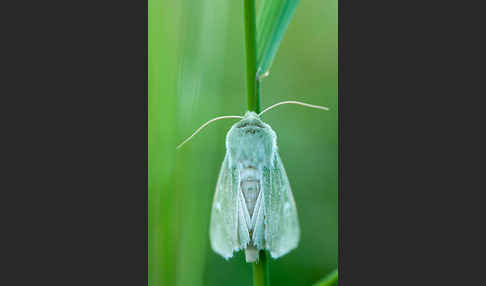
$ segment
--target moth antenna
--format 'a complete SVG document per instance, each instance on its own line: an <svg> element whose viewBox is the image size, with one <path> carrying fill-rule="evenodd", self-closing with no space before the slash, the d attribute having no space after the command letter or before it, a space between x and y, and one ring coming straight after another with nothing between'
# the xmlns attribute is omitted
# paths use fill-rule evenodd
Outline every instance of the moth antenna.
<svg viewBox="0 0 486 286"><path fill-rule="evenodd" d="M328 111L329 109L328 107L313 105L297 101L284 101L275 104L269 107L268 107L258 114L258 116L260 116L264 113L280 105L287 104L295 104L304 106Z"/></svg>
<svg viewBox="0 0 486 286"><path fill-rule="evenodd" d="M175 148L178 149L181 147L191 139L205 127L211 123L218 120L222 119L226 119L235 118L241 119L244 117L240 116L219 116L221 117L217 117L210 120L205 123L200 127L190 136L186 139L180 144Z"/></svg>

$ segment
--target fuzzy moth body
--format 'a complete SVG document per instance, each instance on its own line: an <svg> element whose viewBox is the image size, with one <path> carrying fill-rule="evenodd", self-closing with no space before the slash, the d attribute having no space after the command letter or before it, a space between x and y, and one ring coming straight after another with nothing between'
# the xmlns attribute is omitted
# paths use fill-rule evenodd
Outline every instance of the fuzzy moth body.
<svg viewBox="0 0 486 286"><path fill-rule="evenodd" d="M276 134L270 126L262 121L255 112L247 112L243 118L231 127L226 137L226 154L220 172L216 187L211 214L210 229L210 238L212 249L226 259L233 257L233 252L244 248L247 262L257 262L259 250L268 250L273 258L277 258L297 247L300 235L300 231L296 208L289 182L282 163L277 151Z"/></svg>
<svg viewBox="0 0 486 286"><path fill-rule="evenodd" d="M180 148L204 128L215 121L223 119L237 118L241 120L232 126L226 137L226 154L219 175L214 196L210 225L210 242L214 251L227 259L233 256L233 252L244 249L247 262L254 262L258 260L260 250L268 250L273 258L277 258L297 247L300 236L300 231L296 208L289 182L277 150L276 135L272 128L259 118L262 114L278 106L286 104L294 104L316 109L329 110L329 108L297 101L283 101L266 108L258 114L248 111L243 117L234 115L221 116L211 119L198 128L195 132L175 148Z"/></svg>

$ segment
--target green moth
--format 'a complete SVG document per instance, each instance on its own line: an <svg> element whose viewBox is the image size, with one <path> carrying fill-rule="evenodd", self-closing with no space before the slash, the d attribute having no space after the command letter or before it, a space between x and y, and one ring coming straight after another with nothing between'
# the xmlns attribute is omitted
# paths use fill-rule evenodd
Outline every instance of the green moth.
<svg viewBox="0 0 486 286"><path fill-rule="evenodd" d="M242 119L233 125L226 135L226 154L222 164L216 186L211 213L210 228L210 240L212 249L226 259L232 258L234 252L245 249L246 262L254 262L258 260L258 251L263 250L268 250L273 258L278 258L297 247L300 236L300 229L296 206L289 181L278 152L276 132L260 118L263 113L279 105L289 103L327 110L326 107L312 105L294 101L279 102L259 114L249 111L243 116L223 116L208 121L178 147L182 146L203 128L215 120L230 118L237 118Z"/></svg>

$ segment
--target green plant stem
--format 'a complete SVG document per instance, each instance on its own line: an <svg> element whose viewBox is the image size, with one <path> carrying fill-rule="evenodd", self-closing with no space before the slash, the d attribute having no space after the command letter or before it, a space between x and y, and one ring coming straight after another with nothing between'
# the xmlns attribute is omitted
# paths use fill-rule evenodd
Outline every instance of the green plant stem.
<svg viewBox="0 0 486 286"><path fill-rule="evenodd" d="M255 0L244 0L244 20L245 40L246 62L246 88L248 104L248 110L258 113L260 112L260 100L259 87L257 87L257 61L256 28L256 23Z"/></svg>
<svg viewBox="0 0 486 286"><path fill-rule="evenodd" d="M262 250L260 251L259 252L259 259L258 263L253 263L253 285L256 286L268 286L270 285L269 280L269 259L268 252L263 250Z"/></svg>
<svg viewBox="0 0 486 286"><path fill-rule="evenodd" d="M248 110L258 113L260 112L260 86L257 77L257 61L256 28L256 23L255 0L244 0L244 19L245 41L246 63L246 87L248 106ZM261 250L259 253L259 260L257 263L253 263L253 286L269 286L269 273L268 252Z"/></svg>

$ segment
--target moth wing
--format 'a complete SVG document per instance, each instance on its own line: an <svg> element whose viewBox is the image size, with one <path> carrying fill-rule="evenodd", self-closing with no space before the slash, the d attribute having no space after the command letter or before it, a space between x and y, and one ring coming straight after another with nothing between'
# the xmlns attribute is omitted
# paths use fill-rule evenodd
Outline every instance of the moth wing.
<svg viewBox="0 0 486 286"><path fill-rule="evenodd" d="M238 184L239 177L236 168L231 168L229 162L229 155L226 153L219 175L216 187L211 214L210 227L210 240L212 249L226 259L232 257L234 249L238 249L238 238L237 234L238 230L238 198L237 200L239 182Z"/></svg>
<svg viewBox="0 0 486 286"><path fill-rule="evenodd" d="M266 249L270 251L272 257L277 258L287 253L297 247L300 236L300 229L298 219L296 206L287 176L281 160L276 151L273 160L273 166L269 166L264 169L264 187L265 237Z"/></svg>
<svg viewBox="0 0 486 286"><path fill-rule="evenodd" d="M264 200L263 196L264 196L262 191L260 191L255 205L254 212L252 219L252 224L254 227L252 238L252 240L257 249L264 249L264 233L265 229L264 224Z"/></svg>

